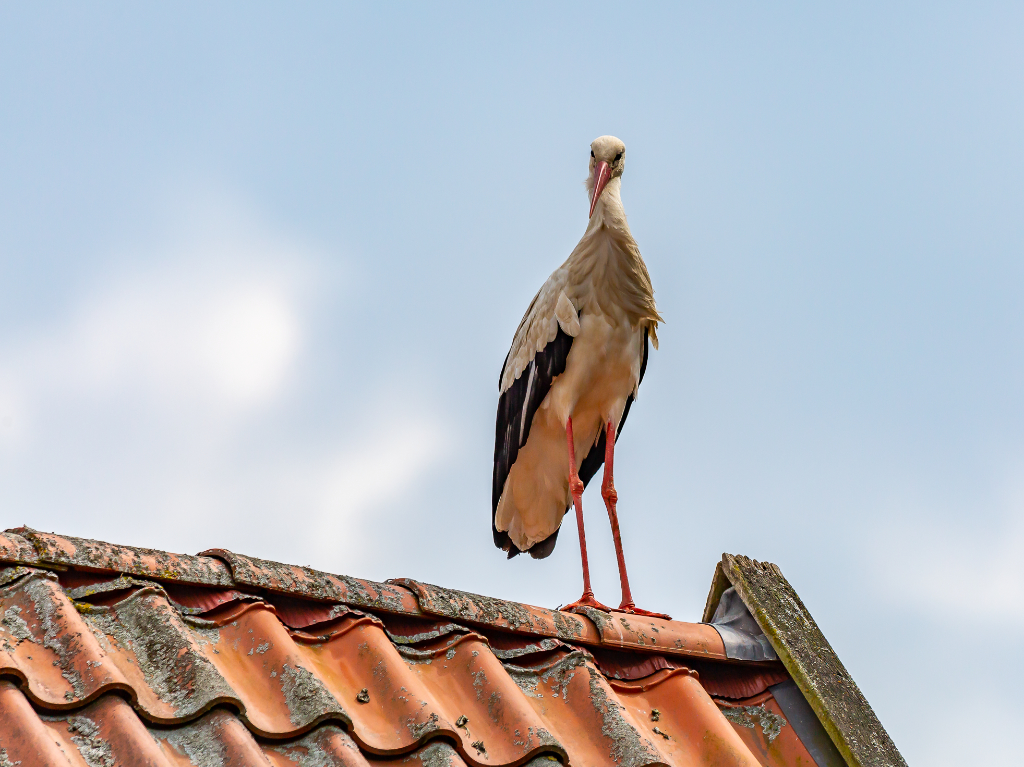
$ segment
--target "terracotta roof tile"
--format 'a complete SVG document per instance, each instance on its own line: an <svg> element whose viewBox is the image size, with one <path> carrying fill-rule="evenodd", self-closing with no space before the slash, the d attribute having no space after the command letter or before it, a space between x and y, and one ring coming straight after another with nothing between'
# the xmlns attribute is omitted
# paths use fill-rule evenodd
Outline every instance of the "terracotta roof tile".
<svg viewBox="0 0 1024 767"><path fill-rule="evenodd" d="M34 564L38 562L38 554L30 542L23 537L11 531L0 533L0 560L10 563L15 562Z"/></svg>
<svg viewBox="0 0 1024 767"><path fill-rule="evenodd" d="M414 767L548 765L551 759L570 765L786 765L813 762L792 729L774 732L778 715L768 686L790 678L779 663L729 662L716 630L708 625L604 614L574 615L403 580L382 584L211 550L199 556L175 555L17 529L0 538L0 763L30 765L370 765L384 760Z"/></svg>

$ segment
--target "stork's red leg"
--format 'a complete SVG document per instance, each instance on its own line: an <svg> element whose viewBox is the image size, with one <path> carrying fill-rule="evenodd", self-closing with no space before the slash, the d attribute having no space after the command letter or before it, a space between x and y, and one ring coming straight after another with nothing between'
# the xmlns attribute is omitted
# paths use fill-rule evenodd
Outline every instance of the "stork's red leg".
<svg viewBox="0 0 1024 767"><path fill-rule="evenodd" d="M608 513L615 546L622 593L622 601L617 611L646 616L670 619L669 615L644 610L635 606L630 590L617 517L617 493L614 488L613 475L614 448L616 435L613 423L609 421L606 427L606 439L604 475L602 486L602 493Z"/></svg>
<svg viewBox="0 0 1024 767"><path fill-rule="evenodd" d="M568 610L582 606L589 606L607 612L611 612L609 608L596 600L591 585L582 509L582 496L584 488L577 471L571 417L566 422L566 430L569 464L569 483L576 515L580 542L584 587L583 594L580 599L559 609Z"/></svg>

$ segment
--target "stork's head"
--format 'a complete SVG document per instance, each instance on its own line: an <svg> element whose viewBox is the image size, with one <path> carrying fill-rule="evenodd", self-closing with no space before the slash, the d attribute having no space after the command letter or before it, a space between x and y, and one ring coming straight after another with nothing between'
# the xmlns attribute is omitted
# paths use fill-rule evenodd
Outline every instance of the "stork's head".
<svg viewBox="0 0 1024 767"><path fill-rule="evenodd" d="M595 139L591 145L590 174L587 181L587 187L591 194L590 216L592 216L598 200L601 194L609 180L621 176L624 168L625 145L621 140L613 136L606 135Z"/></svg>

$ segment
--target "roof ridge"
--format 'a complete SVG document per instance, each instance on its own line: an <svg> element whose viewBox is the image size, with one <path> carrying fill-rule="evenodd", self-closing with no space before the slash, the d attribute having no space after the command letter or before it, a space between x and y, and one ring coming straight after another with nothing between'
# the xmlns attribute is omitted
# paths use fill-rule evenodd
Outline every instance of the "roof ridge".
<svg viewBox="0 0 1024 767"><path fill-rule="evenodd" d="M191 555L43 532L23 525L0 533L0 562L61 571L70 569L121 574L192 586L238 589L257 593L268 592L321 602L346 604L360 608L415 617L442 617L513 633L555 638L577 643L680 656L728 660L720 636L712 627L702 624L585 610L576 614L441 587L407 578L392 579L384 583L321 571L310 567L285 564L215 548Z"/></svg>

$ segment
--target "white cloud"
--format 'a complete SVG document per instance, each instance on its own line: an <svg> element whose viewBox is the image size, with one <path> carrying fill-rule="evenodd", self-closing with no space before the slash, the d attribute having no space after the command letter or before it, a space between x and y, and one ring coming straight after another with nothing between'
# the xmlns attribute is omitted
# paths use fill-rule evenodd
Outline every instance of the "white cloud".
<svg viewBox="0 0 1024 767"><path fill-rule="evenodd" d="M198 432L212 438L238 427L243 420L280 403L294 382L308 327L303 305L309 298L304 271L314 268L320 256L266 233L228 209L218 222L184 222L169 235L127 253L114 273L81 286L69 302L43 321L8 333L0 347L0 451L31 461L55 441L80 441L77 450L94 449L104 439L143 439L152 445L193 440ZM80 433L90 424L104 423L104 435ZM129 418L151 430L147 435L133 434Z"/></svg>
<svg viewBox="0 0 1024 767"><path fill-rule="evenodd" d="M196 368L213 383L216 390L233 401L247 404L267 400L279 389L295 355L299 334L298 322L292 307L283 295L269 285L251 285L218 297L201 328L201 353Z"/></svg>
<svg viewBox="0 0 1024 767"><path fill-rule="evenodd" d="M424 403L416 410L397 412L393 400L378 396L383 381L365 380L363 391L338 391L330 399L307 400L312 378L324 372L316 363L340 352L317 346L317 320L327 259L315 250L265 230L232 206L206 206L203 218L179 220L169 235L131 251L115 275L82 287L58 316L0 342L0 505L19 510L17 523L116 541L190 550L214 546L254 547L261 556L306 561L311 553L321 565L339 562L338 551L356 552L366 516L406 497L451 446L448 433ZM333 439L310 427L310 408L347 427ZM340 307L337 284L331 283L330 305ZM341 411L355 402L363 403L357 414ZM350 323L352 318L333 316L331 322Z"/></svg>
<svg viewBox="0 0 1024 767"><path fill-rule="evenodd" d="M450 434L442 424L419 415L396 418L392 415L389 420L374 425L372 433L368 438L343 449L318 468L310 484L313 489L310 505L309 529L316 532L311 544L318 554L333 561L341 561L336 552L339 542L350 542L354 533L357 538L369 529L366 523L373 512L402 498L414 484L447 455L451 447ZM346 554L352 555L354 548L346 545Z"/></svg>
<svg viewBox="0 0 1024 767"><path fill-rule="evenodd" d="M173 265L87 297L63 326L31 338L3 367L7 375L21 390L23 404L61 395L86 397L96 400L121 396L127 392L170 406L198 399L229 407L249 407L269 403L280 391L296 359L302 331L296 299L287 288L271 276L234 282L227 274L218 280ZM194 285L181 271L197 278Z"/></svg>

